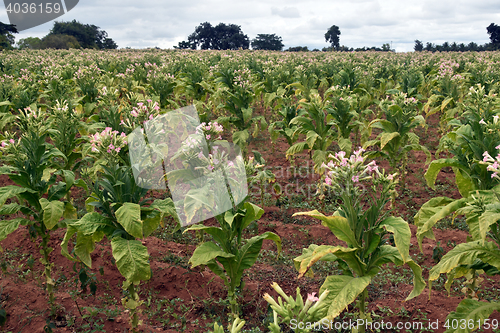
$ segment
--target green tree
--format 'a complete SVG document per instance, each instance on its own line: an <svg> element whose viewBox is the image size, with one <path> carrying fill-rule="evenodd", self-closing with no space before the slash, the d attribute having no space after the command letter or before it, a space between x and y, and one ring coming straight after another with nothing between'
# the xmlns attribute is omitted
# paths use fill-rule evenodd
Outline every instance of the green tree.
<svg viewBox="0 0 500 333"><path fill-rule="evenodd" d="M13 33L18 33L18 31L15 25L9 24L5 24L1 22L0 23L0 50L7 48L11 48L14 43L14 39Z"/></svg>
<svg viewBox="0 0 500 333"><path fill-rule="evenodd" d="M414 51L419 52L423 51L423 45L422 41L418 40L415 40Z"/></svg>
<svg viewBox="0 0 500 333"><path fill-rule="evenodd" d="M80 48L80 45L78 41L74 36L61 34L53 35L49 34L43 38L38 46L41 49L46 49L50 48L55 49L61 49Z"/></svg>
<svg viewBox="0 0 500 333"><path fill-rule="evenodd" d="M500 26L497 25L493 23L491 23L487 28L487 33L489 34L491 43L495 48L499 48L500 46Z"/></svg>
<svg viewBox="0 0 500 333"><path fill-rule="evenodd" d="M69 35L75 37L81 47L85 48L106 49L117 49L117 44L110 38L108 38L107 32L94 25L83 24L74 20L70 22L55 22L53 27L49 34L50 35Z"/></svg>
<svg viewBox="0 0 500 333"><path fill-rule="evenodd" d="M339 41L340 43L340 39L339 37L341 33L339 27L335 25L332 25L325 34L325 40L330 43L331 43L331 45L334 49L338 50L340 46Z"/></svg>
<svg viewBox="0 0 500 333"><path fill-rule="evenodd" d="M258 50L273 50L280 51L283 49L284 45L282 42L282 38L274 34L258 34L256 38L252 40L251 44L253 49Z"/></svg>
<svg viewBox="0 0 500 333"><path fill-rule="evenodd" d="M195 49L199 47L204 50L210 49L215 50L236 50L240 48L247 49L249 48L250 42L248 36L242 33L240 26L233 24L227 24L221 23L214 27L208 22L204 22L199 25L192 34L188 36L188 41L184 41L180 42L177 48L182 49L190 48Z"/></svg>
<svg viewBox="0 0 500 333"><path fill-rule="evenodd" d="M28 37L23 39L22 40L21 38L17 44L17 47L22 50L25 49L37 49L41 48L42 41L40 38L36 37Z"/></svg>

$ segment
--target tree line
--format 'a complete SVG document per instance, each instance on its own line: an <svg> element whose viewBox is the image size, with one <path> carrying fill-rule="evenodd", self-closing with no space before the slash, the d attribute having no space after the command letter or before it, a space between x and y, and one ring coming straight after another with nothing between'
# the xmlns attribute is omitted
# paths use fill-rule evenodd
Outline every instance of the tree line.
<svg viewBox="0 0 500 333"><path fill-rule="evenodd" d="M46 49L50 48L57 49L82 48L99 49L115 49L119 46L110 38L109 39L107 32L94 25L88 24L83 24L75 20L68 22L55 22L53 27L49 33L44 38L30 37L22 39L18 42L18 49ZM0 49L6 49L13 48L14 44L14 38L13 34L18 32L14 25L8 25L0 22Z"/></svg>

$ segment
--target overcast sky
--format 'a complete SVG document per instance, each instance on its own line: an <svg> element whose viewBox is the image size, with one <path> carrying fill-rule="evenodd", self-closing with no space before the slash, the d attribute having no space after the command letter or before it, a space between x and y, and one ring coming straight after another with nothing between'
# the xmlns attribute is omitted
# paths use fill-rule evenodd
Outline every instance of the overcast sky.
<svg viewBox="0 0 500 333"><path fill-rule="evenodd" d="M307 46L310 50L329 46L323 36L330 26L337 25L341 30L340 44L350 47L376 46L380 47L385 43L392 43L392 48L398 52L413 51L414 39L440 44L446 41L466 44L473 41L481 45L490 41L485 28L491 23L500 24L500 0L409 0L405 1L397 0L328 0L309 1L295 0L264 0L244 1L210 0L175 1L143 0L139 1L123 0L83 0L69 12L55 20L62 21L70 21L74 19L85 24L93 24L106 31L119 47L145 48L150 47L171 48L188 37L200 23L208 21L214 26L221 22L240 25L242 30L251 40L258 34L276 34L282 37L285 49L292 46ZM27 37L43 37L51 30L54 21L15 34L16 40ZM4 6L0 12L0 21L5 23L9 22Z"/></svg>

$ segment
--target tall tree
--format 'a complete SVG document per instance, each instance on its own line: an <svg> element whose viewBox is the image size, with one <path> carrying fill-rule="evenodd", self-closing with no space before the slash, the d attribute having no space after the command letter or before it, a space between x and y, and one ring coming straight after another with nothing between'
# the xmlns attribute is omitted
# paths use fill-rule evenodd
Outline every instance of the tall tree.
<svg viewBox="0 0 500 333"><path fill-rule="evenodd" d="M0 50L6 48L11 48L14 43L15 37L14 39L13 33L18 33L18 31L15 25L9 24L5 24L1 22L0 23Z"/></svg>
<svg viewBox="0 0 500 333"><path fill-rule="evenodd" d="M490 36L490 40L491 42L495 47L496 48L500 47L500 26L497 25L493 23L491 23L487 28L487 32Z"/></svg>
<svg viewBox="0 0 500 333"><path fill-rule="evenodd" d="M50 35L69 35L75 37L81 47L85 48L108 49L117 49L117 44L110 38L108 38L107 32L94 25L83 24L74 20L70 22L55 22L53 27L49 34Z"/></svg>
<svg viewBox="0 0 500 333"><path fill-rule="evenodd" d="M274 34L258 34L256 38L252 40L251 44L252 48L252 49L259 50L273 50L280 51L283 49L284 45L282 42L282 38Z"/></svg>
<svg viewBox="0 0 500 333"><path fill-rule="evenodd" d="M340 41L339 37L341 33L339 27L335 25L332 25L325 34L325 40L330 43L332 47L336 50L338 50L340 46L339 41L340 43Z"/></svg>
<svg viewBox="0 0 500 333"><path fill-rule="evenodd" d="M423 51L423 45L422 41L418 40L415 40L414 51L419 52Z"/></svg>
<svg viewBox="0 0 500 333"><path fill-rule="evenodd" d="M240 26L233 24L227 24L221 23L214 27L209 22L205 22L197 26L192 34L188 36L188 41L179 42L179 45L175 48L184 49L188 48L195 49L199 47L204 50L208 49L217 50L224 50L228 49L235 50L240 48L247 49L249 48L250 43L247 35L242 33Z"/></svg>

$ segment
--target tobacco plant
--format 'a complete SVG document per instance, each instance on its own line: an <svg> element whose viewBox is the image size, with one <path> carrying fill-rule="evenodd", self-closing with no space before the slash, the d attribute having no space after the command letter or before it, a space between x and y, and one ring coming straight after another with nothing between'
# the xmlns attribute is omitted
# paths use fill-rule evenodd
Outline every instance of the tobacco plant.
<svg viewBox="0 0 500 333"><path fill-rule="evenodd" d="M248 239L243 238L243 231L247 227L254 221L258 221L265 211L259 207L249 202L245 202L217 216L216 217L220 227L208 226L201 224L190 226L183 232L192 231L203 231L209 234L213 237L213 241L208 241L201 244L197 247L189 261L193 268L200 265L205 265L215 274L221 278L228 289L228 297L230 304L230 310L234 319L238 318L240 314L240 310L238 304L238 295L245 285L242 280L243 272L254 265L262 248L263 240L268 239L273 241L277 244L278 256L281 251L281 240L279 236L272 232L266 232Z"/></svg>
<svg viewBox="0 0 500 333"><path fill-rule="evenodd" d="M0 174L7 175L16 185L3 186L0 190L0 215L9 215L21 213L24 217L17 217L13 219L0 221L0 240L4 239L21 225L27 226L31 239L39 241L41 256L40 260L44 267L45 284L52 316L54 315L55 297L53 288L55 284L52 274L52 265L50 255L53 250L49 245L51 232L57 229L65 227L65 222L60 218L69 219L76 218L76 210L69 201L64 200L76 180L73 172L66 170L60 170L60 161L66 162L66 156L52 145L47 143L49 126L47 118L41 110L34 111L28 110L24 120L26 127L26 131L20 138L16 138L14 134L5 133L2 137L1 148L1 160L5 163L0 169ZM10 203L6 203L10 198Z"/></svg>
<svg viewBox="0 0 500 333"><path fill-rule="evenodd" d="M139 300L138 286L141 282L151 279L151 269L149 263L149 255L146 246L139 240L149 236L158 226L163 224L163 220L166 215L176 215L172 200L169 198L152 202L153 198L145 198L148 189L140 188L136 183L130 167L115 165L102 167L103 172L94 184L93 192L86 202L88 212L80 219L68 222L68 228L62 243L62 253L71 260L79 260L89 267L93 266L90 254L95 250L95 243L100 241L105 237L110 241L113 258L115 259L118 270L125 279L122 288L128 292L121 302L130 312L130 323L132 330L136 330L141 323L138 316L141 312L139 308L143 302ZM76 242L73 249L74 255L70 253L68 246L72 238L76 233Z"/></svg>
<svg viewBox="0 0 500 333"><path fill-rule="evenodd" d="M331 216L326 216L316 210L293 214L309 216L319 219L332 231L337 238L345 242L347 246L311 245L303 251L302 255L294 259L295 266L299 273L299 278L308 273L312 274L311 267L318 261L338 262L343 271L343 275L328 276L320 289L320 293L327 289L331 291L325 299L328 309L325 318L331 320L335 318L350 304L358 298L357 307L360 313L359 318L371 321L365 304L368 298L368 286L384 264L391 262L398 266L407 264L414 273L414 287L407 300L414 298L422 292L425 286L420 267L410 258L409 251L411 232L407 222L400 217L394 217L386 207L395 196L395 175L387 175L379 170L374 161L365 164L367 157L361 148L348 158L344 151L329 156L330 162L323 167L327 170L325 182L328 189L335 192L340 198L340 204L336 212ZM395 246L389 245L389 234L393 235ZM364 333L364 326L359 330Z"/></svg>
<svg viewBox="0 0 500 333"><path fill-rule="evenodd" d="M427 148L419 143L420 139L412 130L418 126L425 126L425 119L419 114L418 104L420 103L413 97L408 98L405 93L397 93L393 95L393 100L386 99L381 101L379 105L386 119L377 119L372 121L371 126L382 130L376 139L365 143L364 148L377 145L381 150L370 152L371 157L379 156L389 161L392 170L400 173L401 177L401 181L403 189L405 188L406 170L408 159L408 153L413 150L418 150L422 151L427 155L427 159L426 163L430 163L431 155Z"/></svg>

